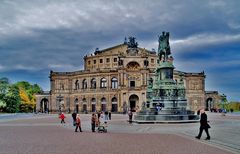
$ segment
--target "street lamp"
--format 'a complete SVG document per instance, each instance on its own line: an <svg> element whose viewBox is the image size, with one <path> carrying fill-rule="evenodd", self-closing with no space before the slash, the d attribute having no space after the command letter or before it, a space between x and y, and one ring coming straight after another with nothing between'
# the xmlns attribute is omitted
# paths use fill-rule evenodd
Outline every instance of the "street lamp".
<svg viewBox="0 0 240 154"><path fill-rule="evenodd" d="M222 112L226 112L225 106L227 102L226 95L224 93L222 96L222 102L221 100L222 108Z"/></svg>

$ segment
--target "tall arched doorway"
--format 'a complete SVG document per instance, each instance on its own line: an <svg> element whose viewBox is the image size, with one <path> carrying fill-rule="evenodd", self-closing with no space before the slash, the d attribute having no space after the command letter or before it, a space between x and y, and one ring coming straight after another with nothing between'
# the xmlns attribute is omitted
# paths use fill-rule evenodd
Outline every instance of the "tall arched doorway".
<svg viewBox="0 0 240 154"><path fill-rule="evenodd" d="M40 112L44 113L48 113L49 111L49 103L48 99L44 98L43 98L40 103Z"/></svg>
<svg viewBox="0 0 240 154"><path fill-rule="evenodd" d="M58 107L58 112L60 113L65 111L64 98L64 97L60 95L56 97L56 102L57 100L56 107Z"/></svg>
<svg viewBox="0 0 240 154"><path fill-rule="evenodd" d="M94 98L92 98L91 103L92 107L91 105L92 111L92 112L96 112L96 99Z"/></svg>
<svg viewBox="0 0 240 154"><path fill-rule="evenodd" d="M137 105L138 107L139 97L136 95L134 94L130 96L129 99L129 107L132 112L135 112L136 110Z"/></svg>
<svg viewBox="0 0 240 154"><path fill-rule="evenodd" d="M212 98L208 98L206 101L205 110L208 111L212 108L213 104L213 99Z"/></svg>
<svg viewBox="0 0 240 154"><path fill-rule="evenodd" d="M87 102L86 98L83 98L82 102L83 104L82 110L83 112L87 112Z"/></svg>
<svg viewBox="0 0 240 154"><path fill-rule="evenodd" d="M101 109L104 113L106 110L106 98L104 96L101 100Z"/></svg>
<svg viewBox="0 0 240 154"><path fill-rule="evenodd" d="M75 112L78 113L79 113L79 105L78 98L76 98L74 102L75 106Z"/></svg>
<svg viewBox="0 0 240 154"><path fill-rule="evenodd" d="M117 112L118 110L117 99L118 98L114 97L112 99L112 107L111 111L113 112Z"/></svg>

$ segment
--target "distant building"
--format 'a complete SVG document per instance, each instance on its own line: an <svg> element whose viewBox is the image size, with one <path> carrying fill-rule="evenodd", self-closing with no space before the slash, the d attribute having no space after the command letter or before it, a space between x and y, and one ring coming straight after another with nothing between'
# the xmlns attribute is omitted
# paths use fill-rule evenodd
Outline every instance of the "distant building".
<svg viewBox="0 0 240 154"><path fill-rule="evenodd" d="M136 110L140 109L142 105L146 102L146 93L148 81L154 74L154 70L157 64L157 56L155 51L150 51L146 49L138 47L138 45L134 38L128 42L126 41L122 44L102 50L97 49L93 54L84 56L84 70L72 72L50 72L50 92L37 95L36 110L42 112L74 112L72 111L81 112L109 111L114 112L127 112L128 109ZM209 109L215 107L217 103L221 100L221 97L217 91L211 92L205 92L205 76L204 72L194 73L190 73L175 71L174 76L175 81L178 82L180 78L179 74L183 75L184 82L186 89L186 94L188 101L190 110L197 110L203 107Z"/></svg>

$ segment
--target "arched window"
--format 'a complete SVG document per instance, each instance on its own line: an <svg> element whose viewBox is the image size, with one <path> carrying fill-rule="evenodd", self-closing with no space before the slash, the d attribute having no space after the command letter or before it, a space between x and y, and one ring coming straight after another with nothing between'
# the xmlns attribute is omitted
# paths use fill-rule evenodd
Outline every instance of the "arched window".
<svg viewBox="0 0 240 154"><path fill-rule="evenodd" d="M106 104L106 98L104 96L102 99L101 97L101 102L102 104Z"/></svg>
<svg viewBox="0 0 240 154"><path fill-rule="evenodd" d="M79 89L79 80L76 80L75 83L75 90Z"/></svg>
<svg viewBox="0 0 240 154"><path fill-rule="evenodd" d="M96 98L92 98L91 101L92 104L96 104Z"/></svg>
<svg viewBox="0 0 240 154"><path fill-rule="evenodd" d="M91 89L96 89L96 79L94 77L91 81Z"/></svg>
<svg viewBox="0 0 240 154"><path fill-rule="evenodd" d="M77 104L78 104L78 98L75 98L75 99L74 103Z"/></svg>
<svg viewBox="0 0 240 154"><path fill-rule="evenodd" d="M83 98L82 100L83 104L86 104L87 102L86 98Z"/></svg>
<svg viewBox="0 0 240 154"><path fill-rule="evenodd" d="M113 77L111 81L111 85L112 89L117 89L118 87L118 82L117 78Z"/></svg>
<svg viewBox="0 0 240 154"><path fill-rule="evenodd" d="M112 98L112 103L115 104L117 104L117 98L115 97Z"/></svg>
<svg viewBox="0 0 240 154"><path fill-rule="evenodd" d="M87 89L87 80L85 78L82 82L82 89Z"/></svg>
<svg viewBox="0 0 240 154"><path fill-rule="evenodd" d="M100 82L100 88L106 88L107 86L107 79L106 78L102 78Z"/></svg>

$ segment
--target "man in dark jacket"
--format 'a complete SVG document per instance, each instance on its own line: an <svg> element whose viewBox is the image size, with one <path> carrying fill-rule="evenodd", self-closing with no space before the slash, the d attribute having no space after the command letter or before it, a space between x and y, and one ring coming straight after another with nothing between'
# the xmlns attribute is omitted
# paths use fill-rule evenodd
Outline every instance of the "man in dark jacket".
<svg viewBox="0 0 240 154"><path fill-rule="evenodd" d="M129 110L128 114L129 118L129 122L131 125L132 121L133 114L131 110Z"/></svg>
<svg viewBox="0 0 240 154"><path fill-rule="evenodd" d="M91 124L92 132L95 132L96 120L96 116L93 112L91 119Z"/></svg>
<svg viewBox="0 0 240 154"><path fill-rule="evenodd" d="M210 128L211 128L208 123L207 119L207 115L204 110L203 108L201 111L201 112L200 127L198 136L197 136L194 138L200 139L203 131L204 129L207 135L207 138L204 140L210 140L210 136L208 130Z"/></svg>

